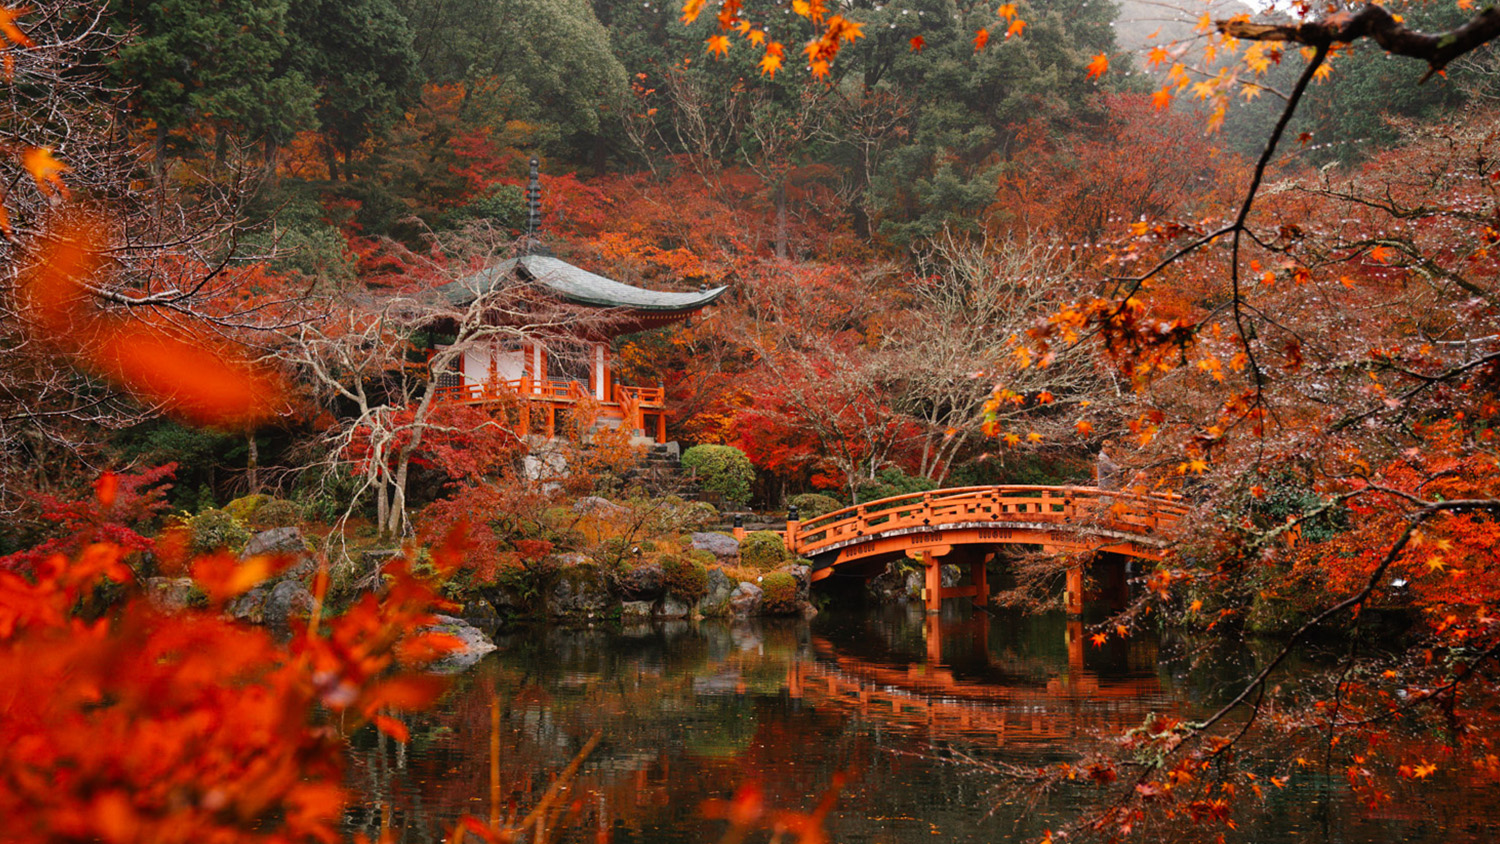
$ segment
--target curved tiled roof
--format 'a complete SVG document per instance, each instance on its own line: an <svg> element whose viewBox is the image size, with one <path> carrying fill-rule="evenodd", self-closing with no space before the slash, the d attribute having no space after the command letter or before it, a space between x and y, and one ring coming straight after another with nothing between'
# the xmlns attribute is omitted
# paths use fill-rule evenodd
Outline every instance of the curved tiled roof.
<svg viewBox="0 0 1500 844"><path fill-rule="evenodd" d="M693 293L654 291L629 285L587 271L554 257L541 255L528 255L500 262L474 275L439 288L439 292L455 305L465 305L494 287L518 268L520 276L543 286L566 301L593 307L620 308L667 314L693 311L713 303L728 287L722 286Z"/></svg>

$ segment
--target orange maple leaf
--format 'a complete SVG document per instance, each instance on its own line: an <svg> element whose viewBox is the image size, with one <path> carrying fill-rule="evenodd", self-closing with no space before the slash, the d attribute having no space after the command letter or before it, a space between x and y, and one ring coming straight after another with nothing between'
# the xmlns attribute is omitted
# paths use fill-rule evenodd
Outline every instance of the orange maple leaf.
<svg viewBox="0 0 1500 844"><path fill-rule="evenodd" d="M730 44L728 37L721 34L716 34L706 39L706 51L721 57L727 54Z"/></svg>
<svg viewBox="0 0 1500 844"><path fill-rule="evenodd" d="M745 34L747 39L751 44L758 46L765 44L766 33L762 30L758 29L754 29Z"/></svg>
<svg viewBox="0 0 1500 844"><path fill-rule="evenodd" d="M1091 638L1093 644L1097 647L1103 646L1107 641L1108 637L1106 633L1101 632L1093 635Z"/></svg>
<svg viewBox="0 0 1500 844"><path fill-rule="evenodd" d="M913 52L921 52L925 45L925 39L920 35L912 37L909 41L909 49Z"/></svg>
<svg viewBox="0 0 1500 844"><path fill-rule="evenodd" d="M1009 20L1014 19L1017 13L1017 7L1012 3L1006 3L1001 5L997 11L999 16Z"/></svg>
<svg viewBox="0 0 1500 844"><path fill-rule="evenodd" d="M57 160L49 147L30 147L22 152L22 165L30 174L44 194L51 195L54 191L65 197L69 194L60 174L70 169L67 165Z"/></svg>
<svg viewBox="0 0 1500 844"><path fill-rule="evenodd" d="M1094 57L1087 67L1087 78L1092 78L1101 76L1108 70L1109 62L1107 55L1102 52Z"/></svg>
<svg viewBox="0 0 1500 844"><path fill-rule="evenodd" d="M781 68L783 61L784 49L782 45L773 41L767 48L759 64L762 73L774 77L777 71Z"/></svg>
<svg viewBox="0 0 1500 844"><path fill-rule="evenodd" d="M973 40L974 48L976 52L982 50L987 44L990 36L988 30L981 28L977 32Z"/></svg>
<svg viewBox="0 0 1500 844"><path fill-rule="evenodd" d="M33 47L34 43L19 27L15 22L17 18L30 12L30 7L18 7L12 8L0 7L0 35L13 44L22 47Z"/></svg>
<svg viewBox="0 0 1500 844"><path fill-rule="evenodd" d="M1158 90L1152 94L1151 100L1154 108L1159 111L1169 108L1174 98L1171 84Z"/></svg>
<svg viewBox="0 0 1500 844"><path fill-rule="evenodd" d="M834 16L828 20L828 37L832 40L839 40L851 42L863 36L861 23L838 16Z"/></svg>
<svg viewBox="0 0 1500 844"><path fill-rule="evenodd" d="M706 0L685 0L682 8L681 21L685 24L689 24L696 20L702 9L705 4Z"/></svg>
<svg viewBox="0 0 1500 844"><path fill-rule="evenodd" d="M1086 420L1079 420L1075 426L1077 433L1082 436L1090 436L1093 432L1093 427L1092 423Z"/></svg>
<svg viewBox="0 0 1500 844"><path fill-rule="evenodd" d="M1006 31L1005 37L1009 38L1014 35L1017 36L1021 35L1027 24L1024 20L1016 19L1011 22Z"/></svg>
<svg viewBox="0 0 1500 844"><path fill-rule="evenodd" d="M1155 46L1148 52L1148 65L1154 67L1167 61L1169 56L1166 50L1160 46Z"/></svg>

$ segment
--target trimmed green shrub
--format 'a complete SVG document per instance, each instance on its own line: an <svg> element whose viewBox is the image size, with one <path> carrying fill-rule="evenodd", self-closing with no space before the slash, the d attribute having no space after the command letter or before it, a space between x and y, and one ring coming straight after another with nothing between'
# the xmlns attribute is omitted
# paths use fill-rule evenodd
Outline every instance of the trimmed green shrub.
<svg viewBox="0 0 1500 844"><path fill-rule="evenodd" d="M773 568L787 560L790 556L780 535L769 531L757 531L748 534L740 545L740 556L742 564L748 567L759 569Z"/></svg>
<svg viewBox="0 0 1500 844"><path fill-rule="evenodd" d="M710 551L703 549L688 549L685 553L688 559L708 567L717 563L717 557Z"/></svg>
<svg viewBox="0 0 1500 844"><path fill-rule="evenodd" d="M809 520L841 508L845 506L832 496L818 493L805 493L794 496L790 501L790 505L797 508L800 520Z"/></svg>
<svg viewBox="0 0 1500 844"><path fill-rule="evenodd" d="M234 499L227 504L224 508L233 518L244 524L248 524L261 507L272 500L271 496L263 494L253 494Z"/></svg>
<svg viewBox="0 0 1500 844"><path fill-rule="evenodd" d="M778 571L765 574L758 584L763 591L762 608L765 613L776 615L790 614L797 611L797 581L790 573Z"/></svg>
<svg viewBox="0 0 1500 844"><path fill-rule="evenodd" d="M264 529L299 526L302 520L303 508L294 502L283 499L273 499L264 503L253 513L248 522L258 528Z"/></svg>
<svg viewBox="0 0 1500 844"><path fill-rule="evenodd" d="M237 552L252 538L250 532L226 510L208 509L186 520L186 524L191 533L193 551L200 553L207 553L222 549Z"/></svg>
<svg viewBox="0 0 1500 844"><path fill-rule="evenodd" d="M874 480L864 482L857 487L859 502L867 502L885 498L929 491L937 488L937 484L929 479L919 476L908 476L900 469L892 466L879 471Z"/></svg>
<svg viewBox="0 0 1500 844"><path fill-rule="evenodd" d="M697 445L686 450L681 456L681 466L693 470L704 489L720 495L725 502L742 505L749 500L755 476L753 466L744 452L731 446L717 445Z"/></svg>
<svg viewBox="0 0 1500 844"><path fill-rule="evenodd" d="M663 573L663 578L667 591L678 597L691 602L697 600L707 593L708 577L707 568L701 563L683 556L671 555L661 558L660 563Z"/></svg>

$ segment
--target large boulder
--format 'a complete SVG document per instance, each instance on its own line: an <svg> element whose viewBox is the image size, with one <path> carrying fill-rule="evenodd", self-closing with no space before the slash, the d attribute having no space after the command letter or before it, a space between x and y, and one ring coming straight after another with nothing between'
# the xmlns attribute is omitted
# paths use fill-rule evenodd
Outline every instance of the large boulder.
<svg viewBox="0 0 1500 844"><path fill-rule="evenodd" d="M270 586L262 584L242 594L229 603L225 611L230 618L255 624L260 624L264 622L264 606L271 590Z"/></svg>
<svg viewBox="0 0 1500 844"><path fill-rule="evenodd" d="M652 563L631 570L623 574L619 581L620 590L626 599L652 601L662 596L664 589L664 572L660 565Z"/></svg>
<svg viewBox="0 0 1500 844"><path fill-rule="evenodd" d="M152 606L159 611L171 613L184 610L203 597L203 593L198 590L192 578L186 577L175 578L159 577L151 577L146 579L144 584L146 597Z"/></svg>
<svg viewBox="0 0 1500 844"><path fill-rule="evenodd" d="M294 619L309 617L315 604L315 599L305 586L295 580L283 580L271 588L261 609L263 623L273 626L285 626Z"/></svg>
<svg viewBox="0 0 1500 844"><path fill-rule="evenodd" d="M692 605L674 595L668 595L661 604L658 614L661 618L677 619L686 618L692 613Z"/></svg>
<svg viewBox="0 0 1500 844"><path fill-rule="evenodd" d="M589 496L578 499L573 506L574 512L581 514L594 516L600 518L621 518L629 514L628 509L598 496Z"/></svg>
<svg viewBox="0 0 1500 844"><path fill-rule="evenodd" d="M797 563L781 567L777 570L791 575L797 584L797 601L809 601L811 567Z"/></svg>
<svg viewBox="0 0 1500 844"><path fill-rule="evenodd" d="M742 618L756 615L760 612L763 600L763 590L756 585L746 582L740 582L729 597L728 602L731 614L736 617Z"/></svg>
<svg viewBox="0 0 1500 844"><path fill-rule="evenodd" d="M450 653L442 659L429 665L428 670L443 673L452 673L464 670L470 667L486 654L497 649L495 644L482 631L461 619L445 615L434 615L436 624L426 628L423 632L441 633L458 639L462 644L460 648Z"/></svg>
<svg viewBox="0 0 1500 844"><path fill-rule="evenodd" d="M691 535L691 548L711 552L718 560L733 559L739 557L740 543L732 536L714 532L696 532Z"/></svg>
<svg viewBox="0 0 1500 844"><path fill-rule="evenodd" d="M604 577L598 566L591 563L578 563L563 568L558 572L556 580L548 594L548 612L555 617L588 619L603 615L612 604L613 600Z"/></svg>
<svg viewBox="0 0 1500 844"><path fill-rule="evenodd" d="M912 571L897 563L891 563L882 573L866 582L866 588L871 597L877 602L883 604L904 604L919 596L922 586L923 576L920 571Z"/></svg>
<svg viewBox="0 0 1500 844"><path fill-rule="evenodd" d="M317 570L317 560L307 549L305 538L298 527L280 527L258 532L253 535L240 553L240 559L244 560L254 556L275 555L296 557L296 561L273 577L272 582L289 579L308 580Z"/></svg>
<svg viewBox="0 0 1500 844"><path fill-rule="evenodd" d="M707 616L720 616L728 613L728 599L735 589L737 584L720 568L715 567L708 570L707 581L707 592L699 599L697 607L699 614Z"/></svg>
<svg viewBox="0 0 1500 844"><path fill-rule="evenodd" d="M652 604L648 601L626 601L621 604L621 624L637 624L649 620L652 614Z"/></svg>

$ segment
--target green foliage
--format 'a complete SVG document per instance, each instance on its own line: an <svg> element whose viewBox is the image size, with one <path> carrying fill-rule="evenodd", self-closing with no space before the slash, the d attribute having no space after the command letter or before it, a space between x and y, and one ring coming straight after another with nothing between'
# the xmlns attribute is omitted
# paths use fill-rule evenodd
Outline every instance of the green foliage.
<svg viewBox="0 0 1500 844"><path fill-rule="evenodd" d="M789 503L797 508L800 519L805 521L842 508L844 505L834 497L819 493L803 493L793 497Z"/></svg>
<svg viewBox="0 0 1500 844"><path fill-rule="evenodd" d="M440 83L474 80L502 95L496 98L492 125L500 126L511 120L553 123L562 135L600 132L607 110L619 103L627 91L627 71L611 49L610 37L587 2L564 0L399 0L400 10L411 23L421 70L428 80Z"/></svg>
<svg viewBox="0 0 1500 844"><path fill-rule="evenodd" d="M247 234L244 238L246 250L256 254L273 256L266 264L269 269L278 273L295 273L307 279L338 283L352 281L355 276L355 264L348 250L345 237L331 221L321 202L321 194L309 183L291 183L274 195L263 196L249 209L249 213L264 216L273 222Z"/></svg>
<svg viewBox="0 0 1500 844"><path fill-rule="evenodd" d="M292 7L290 24L297 37L292 63L319 91L316 109L318 123L328 148L343 153L346 165L354 149L401 117L401 106L414 97L418 74L412 27L392 0L296 0Z"/></svg>
<svg viewBox="0 0 1500 844"><path fill-rule="evenodd" d="M1254 522L1262 529L1283 526L1290 517L1302 518L1303 514L1324 506L1328 501L1299 479L1286 474L1262 480L1260 484L1264 491L1263 497L1246 496L1244 500L1248 505ZM1349 529L1349 513L1346 507L1339 506L1303 520L1300 525L1300 540L1312 543L1324 542Z"/></svg>
<svg viewBox="0 0 1500 844"><path fill-rule="evenodd" d="M196 553L207 553L222 549L237 553L249 541L251 535L244 525L226 510L209 509L187 519L186 523L191 535L191 546Z"/></svg>
<svg viewBox="0 0 1500 844"><path fill-rule="evenodd" d="M743 504L749 500L755 477L754 468L745 453L738 448L722 445L697 445L688 449L682 454L681 463L683 467L694 471L704 489L718 494L728 503Z"/></svg>
<svg viewBox="0 0 1500 844"><path fill-rule="evenodd" d="M763 576L759 584L763 592L762 608L765 613L775 615L791 614L797 611L797 583L795 577L788 572L774 571Z"/></svg>
<svg viewBox="0 0 1500 844"><path fill-rule="evenodd" d="M121 433L112 443L116 462L122 465L138 463L152 465L168 462L177 462L176 484L168 497L175 508L195 510L216 506L212 490L218 481L220 466L244 466L244 439L239 436L222 434L211 430L189 428L169 420L159 419L140 424Z"/></svg>
<svg viewBox="0 0 1500 844"><path fill-rule="evenodd" d="M711 566L717 563L717 558L712 552L702 549L689 549L684 552L687 558L706 567Z"/></svg>
<svg viewBox="0 0 1500 844"><path fill-rule="evenodd" d="M702 563L687 556L669 555L660 560L665 585L668 592L689 602L696 601L707 593L708 574L707 567Z"/></svg>
<svg viewBox="0 0 1500 844"><path fill-rule="evenodd" d="M345 466L341 465L332 471L323 475L306 474L295 498L301 506L303 518L329 525L344 515L349 504L354 498L358 483Z"/></svg>
<svg viewBox="0 0 1500 844"><path fill-rule="evenodd" d="M866 502L889 497L923 492L936 489L938 484L927 478L908 476L900 469L893 466L879 471L875 480L863 483L857 487L859 501Z"/></svg>
<svg viewBox="0 0 1500 844"><path fill-rule="evenodd" d="M748 534L740 545L740 556L742 564L748 567L762 570L775 567L788 560L790 556L781 537L776 533L768 531L756 531Z"/></svg>
<svg viewBox="0 0 1500 844"><path fill-rule="evenodd" d="M449 225L459 225L472 221L483 222L515 234L521 233L526 227L528 214L523 191L520 187L508 184L497 184L446 216Z"/></svg>
<svg viewBox="0 0 1500 844"><path fill-rule="evenodd" d="M133 2L115 1L117 27L133 32L114 57L114 71L135 89L135 104L141 116L155 122L162 135L201 118L222 133L235 133L250 141L284 142L313 122L316 93L306 77L291 66L294 39L289 29L291 4L284 0L168 0Z"/></svg>

